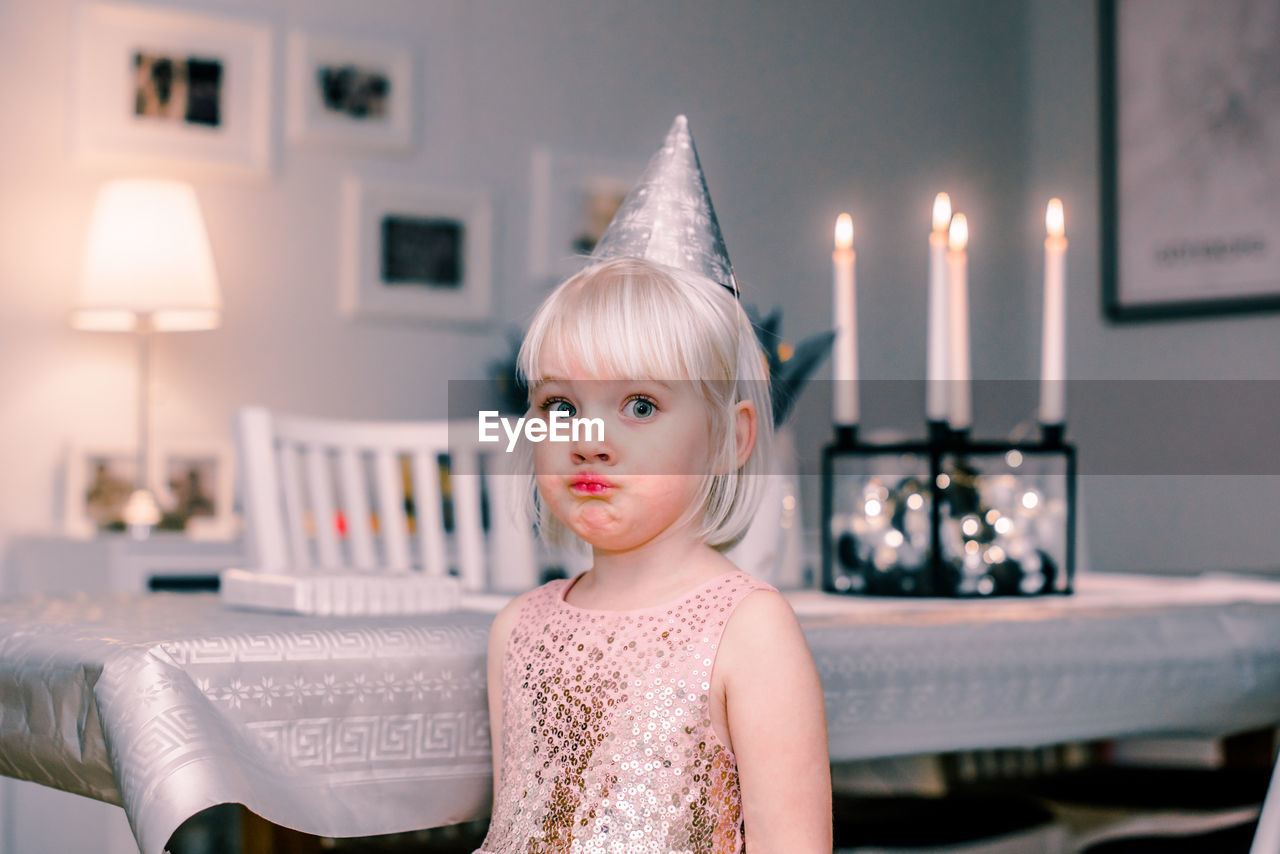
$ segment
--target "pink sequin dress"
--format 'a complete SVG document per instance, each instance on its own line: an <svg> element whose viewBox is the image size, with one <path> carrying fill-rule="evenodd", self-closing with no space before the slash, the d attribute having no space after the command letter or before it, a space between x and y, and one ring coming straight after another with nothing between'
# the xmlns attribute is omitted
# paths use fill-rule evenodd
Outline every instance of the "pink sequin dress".
<svg viewBox="0 0 1280 854"><path fill-rule="evenodd" d="M712 668L724 627L736 606L753 590L775 588L736 569L712 579L672 602L650 608L619 611L580 608L564 601L571 580L554 580L535 590L523 605L510 635L503 663L503 713L501 786L486 839L477 854L675 854L738 854L743 847L740 793L735 756L712 729L709 700Z"/></svg>

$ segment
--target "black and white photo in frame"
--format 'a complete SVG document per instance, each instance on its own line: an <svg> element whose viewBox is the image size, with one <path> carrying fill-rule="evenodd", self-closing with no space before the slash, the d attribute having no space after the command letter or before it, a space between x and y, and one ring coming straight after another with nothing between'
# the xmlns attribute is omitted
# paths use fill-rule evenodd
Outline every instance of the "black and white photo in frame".
<svg viewBox="0 0 1280 854"><path fill-rule="evenodd" d="M234 509L234 453L230 443L213 441L165 442L158 451L155 478L159 500L166 522L195 540L229 540L237 534L239 526Z"/></svg>
<svg viewBox="0 0 1280 854"><path fill-rule="evenodd" d="M268 175L271 168L271 104L272 82L271 39L269 28L249 21L161 8L91 2L77 9L72 108L73 148L78 159L86 164L205 171L253 177Z"/></svg>
<svg viewBox="0 0 1280 854"><path fill-rule="evenodd" d="M288 36L288 101L287 124L290 141L298 144L353 148L407 150L412 146L414 81L412 53L407 45L390 42L360 41L315 35L294 31Z"/></svg>
<svg viewBox="0 0 1280 854"><path fill-rule="evenodd" d="M372 181L349 177L343 183L343 262L339 306L347 316L387 320L487 322L492 310L491 253L492 212L488 196L484 192Z"/></svg>
<svg viewBox="0 0 1280 854"><path fill-rule="evenodd" d="M1280 52L1280 0L1103 0L1100 8L1101 32L1103 285L1105 314L1117 321L1280 308L1280 75L1274 72Z"/></svg>
<svg viewBox="0 0 1280 854"><path fill-rule="evenodd" d="M123 447L87 446L76 444L65 449L63 479L63 534L73 538L90 538L102 533L125 531L124 510L129 497L138 486L138 452L134 449Z"/></svg>

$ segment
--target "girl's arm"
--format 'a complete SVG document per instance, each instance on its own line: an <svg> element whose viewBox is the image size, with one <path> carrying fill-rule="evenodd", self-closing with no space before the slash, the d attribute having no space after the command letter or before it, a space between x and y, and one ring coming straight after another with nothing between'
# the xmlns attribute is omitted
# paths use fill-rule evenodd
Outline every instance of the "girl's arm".
<svg viewBox="0 0 1280 854"><path fill-rule="evenodd" d="M755 591L737 606L724 632L716 663L724 668L727 719L732 746L738 764L747 854L828 854L832 849L832 797L824 702L821 684L812 656L791 606L781 594L773 591Z"/></svg>
<svg viewBox="0 0 1280 854"><path fill-rule="evenodd" d="M499 789L502 761L503 664L507 642L521 607L528 593L517 597L503 607L494 618L489 634L486 665L489 717L493 765L493 798L496 806Z"/></svg>

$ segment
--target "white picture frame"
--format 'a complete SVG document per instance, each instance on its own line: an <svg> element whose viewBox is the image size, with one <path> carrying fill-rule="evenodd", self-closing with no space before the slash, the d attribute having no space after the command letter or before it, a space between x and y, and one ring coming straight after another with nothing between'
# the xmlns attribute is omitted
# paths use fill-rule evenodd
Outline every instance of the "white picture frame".
<svg viewBox="0 0 1280 854"><path fill-rule="evenodd" d="M482 323L489 319L492 311L491 257L492 253L492 209L485 192L373 181L350 176L343 181L342 271L339 298L340 311L348 317L387 320Z"/></svg>
<svg viewBox="0 0 1280 854"><path fill-rule="evenodd" d="M193 540L230 540L239 532L239 521L234 511L234 486L235 456L230 443L215 441L183 441L163 443L158 449L152 469L157 499L162 509L167 512L178 512L186 518L184 533Z"/></svg>
<svg viewBox="0 0 1280 854"><path fill-rule="evenodd" d="M271 33L267 27L235 19L183 11L121 4L89 3L77 9L71 126L74 155L84 165L211 172L248 177L268 176L272 168L271 96L273 83Z"/></svg>
<svg viewBox="0 0 1280 854"><path fill-rule="evenodd" d="M531 211L529 258L530 273L536 278L544 280L565 278L583 267L587 256L607 227L623 198L642 173L645 161L612 157L562 153L540 146L533 151L531 167Z"/></svg>
<svg viewBox="0 0 1280 854"><path fill-rule="evenodd" d="M413 54L407 44L382 41L362 41L311 34L294 29L287 38L287 135L292 144L352 149L391 150L407 151L412 148L415 92Z"/></svg>
<svg viewBox="0 0 1280 854"><path fill-rule="evenodd" d="M66 536L77 539L87 539L112 531L111 524L116 522L123 531L123 511L128 498L137 486L138 454L136 449L123 446L73 445L67 446L64 461L63 532Z"/></svg>

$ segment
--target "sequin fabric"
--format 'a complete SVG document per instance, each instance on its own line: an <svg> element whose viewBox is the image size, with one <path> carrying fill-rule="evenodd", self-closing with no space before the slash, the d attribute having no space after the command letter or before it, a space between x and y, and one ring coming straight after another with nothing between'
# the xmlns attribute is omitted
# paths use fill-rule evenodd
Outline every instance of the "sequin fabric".
<svg viewBox="0 0 1280 854"><path fill-rule="evenodd" d="M710 580L676 601L644 610L612 611L580 608L563 600L571 580L555 580L535 590L523 606L510 635L504 661L501 784L482 854L739 854L743 847L740 793L735 757L712 729L709 698L712 669L723 630L735 607L752 591L773 587L738 570Z"/></svg>

